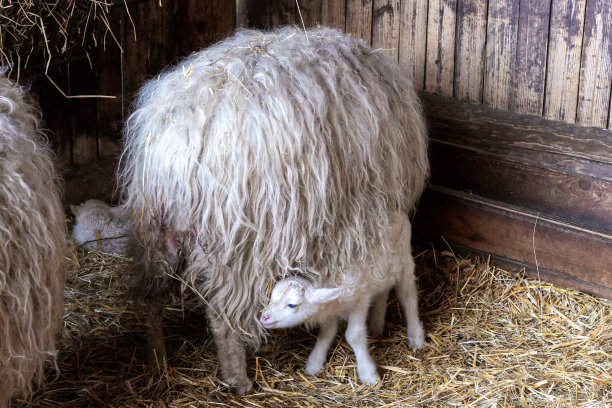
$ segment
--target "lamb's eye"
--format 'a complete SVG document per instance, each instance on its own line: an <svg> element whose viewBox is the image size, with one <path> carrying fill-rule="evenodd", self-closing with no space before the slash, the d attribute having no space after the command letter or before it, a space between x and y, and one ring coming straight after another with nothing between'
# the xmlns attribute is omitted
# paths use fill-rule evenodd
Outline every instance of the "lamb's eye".
<svg viewBox="0 0 612 408"><path fill-rule="evenodd" d="M295 304L287 304L287 307L293 309L297 307L297 305Z"/></svg>

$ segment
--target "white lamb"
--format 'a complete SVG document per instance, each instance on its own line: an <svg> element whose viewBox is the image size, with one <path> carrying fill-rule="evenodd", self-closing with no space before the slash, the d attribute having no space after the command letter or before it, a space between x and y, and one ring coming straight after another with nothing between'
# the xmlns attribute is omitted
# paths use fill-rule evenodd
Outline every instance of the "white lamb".
<svg viewBox="0 0 612 408"><path fill-rule="evenodd" d="M123 207L112 207L102 201L91 199L77 206L71 204L70 208L75 217L75 221L73 229L73 237L75 242L82 245L91 250L98 249L108 253L119 254L125 254L127 242L127 237L128 219Z"/></svg>
<svg viewBox="0 0 612 408"><path fill-rule="evenodd" d="M309 374L317 374L324 366L328 349L337 331L338 321L341 317L347 321L346 339L355 352L358 373L360 380L369 385L375 385L380 379L375 364L369 354L366 330L366 321L369 307L373 302L370 320L371 331L377 335L382 333L388 293L391 288L396 285L396 293L406 315L408 343L412 349L420 349L424 342L424 332L418 314L417 292L414 273L414 262L411 252L411 225L405 214L397 214L390 217L389 227L382 233L382 242L384 246L372 251L364 262L349 266L344 272L344 281L337 287L324 287L324 282L313 282L300 277L286 278L276 283L271 293L270 302L260 319L263 326L267 329L292 327L302 323L309 325L318 325L320 329L316 344L308 359L305 372Z"/></svg>

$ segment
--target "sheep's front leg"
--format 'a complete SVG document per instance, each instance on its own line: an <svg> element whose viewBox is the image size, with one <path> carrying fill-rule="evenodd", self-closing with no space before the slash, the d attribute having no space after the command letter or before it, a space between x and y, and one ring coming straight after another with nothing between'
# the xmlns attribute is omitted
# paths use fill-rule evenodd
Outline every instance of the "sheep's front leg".
<svg viewBox="0 0 612 408"><path fill-rule="evenodd" d="M369 385L374 385L380 381L375 363L369 354L368 347L368 343L366 329L367 308L368 302L362 302L366 306L361 306L349 315L346 333L346 338L348 342L353 349L355 354L358 374L361 381Z"/></svg>
<svg viewBox="0 0 612 408"><path fill-rule="evenodd" d="M325 323L320 325L319 332L315 346L309 356L305 371L308 374L314 375L320 372L323 368L325 364L328 350L337 332L338 324L338 319L334 318L333 320L326 321Z"/></svg>
<svg viewBox="0 0 612 408"><path fill-rule="evenodd" d="M244 345L237 339L232 330L222 319L218 319L211 307L207 306L207 313L217 349L217 354L221 370L222 379L237 395L244 395L253 388L252 381L248 378L246 370L247 366L246 357L246 351Z"/></svg>

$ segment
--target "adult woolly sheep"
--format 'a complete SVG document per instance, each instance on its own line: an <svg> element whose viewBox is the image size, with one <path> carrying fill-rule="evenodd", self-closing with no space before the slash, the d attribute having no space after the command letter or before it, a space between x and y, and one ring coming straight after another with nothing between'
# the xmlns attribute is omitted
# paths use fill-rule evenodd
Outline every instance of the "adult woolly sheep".
<svg viewBox="0 0 612 408"><path fill-rule="evenodd" d="M44 361L55 359L56 338L60 332L63 312L63 291L65 287L67 260L65 221L58 180L52 164L52 155L39 130L40 112L27 93L4 77L0 77L0 407L8 405L13 394L28 395L32 389L32 383L42 381Z"/></svg>
<svg viewBox="0 0 612 408"><path fill-rule="evenodd" d="M141 88L132 114L126 121L120 179L125 205L134 213L133 240L134 269L150 322L148 339L152 357L165 357L161 326L164 296L173 281L197 290L203 297L216 343L223 380L241 394L253 387L246 373L245 345L256 348L266 334L257 317L266 300L270 282L282 278L285 272L330 281L339 280L343 266L363 258L379 240L378 232L387 226L390 211L410 212L422 191L428 171L426 131L418 98L399 66L363 43L335 30L322 27L303 31L294 27L283 27L267 32L244 30L186 59L155 77Z"/></svg>

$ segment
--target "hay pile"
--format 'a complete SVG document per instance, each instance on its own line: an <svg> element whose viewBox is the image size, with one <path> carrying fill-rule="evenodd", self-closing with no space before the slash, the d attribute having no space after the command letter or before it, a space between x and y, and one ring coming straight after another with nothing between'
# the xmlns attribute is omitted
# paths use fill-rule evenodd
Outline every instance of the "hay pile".
<svg viewBox="0 0 612 408"><path fill-rule="evenodd" d="M421 308L427 333L426 346L416 353L408 350L400 308L395 300L390 304L384 338L372 342L372 356L381 366L383 382L373 389L357 382L353 352L343 340L334 345L327 369L316 378L304 376L303 370L315 337L302 329L275 332L270 343L250 357L250 376L255 378L255 391L244 397L230 395L219 381L213 339L206 331L203 311L193 310L198 300L190 297L176 299L167 309L167 342L170 358L168 367L148 368L143 365L144 323L124 297L126 282L121 273L125 260L95 252L89 253L77 252L66 296L66 334L59 357L59 375L49 369L47 387L28 402L18 401L17 407L67 406L74 407L193 407L198 406L225 407L363 407L437 407L460 406L487 407L612 407L612 302L511 274L477 259L457 259L452 253L427 250L417 256L417 265L423 289Z"/></svg>
<svg viewBox="0 0 612 408"><path fill-rule="evenodd" d="M106 43L107 37L111 37L119 45L111 30L108 15L113 2L109 0L2 0L0 11L0 66L8 66L11 72L18 73L20 69L27 67L29 63L44 63L47 68L53 58L63 55L78 47L86 50Z"/></svg>

